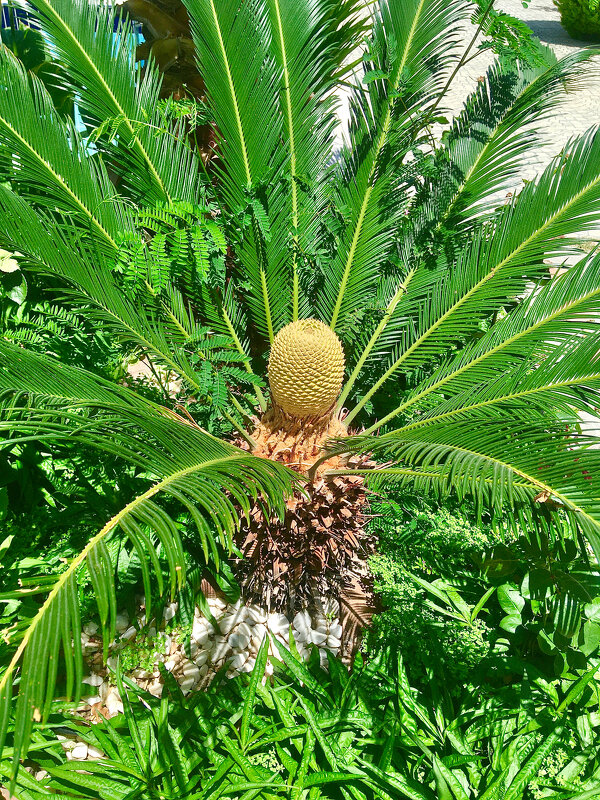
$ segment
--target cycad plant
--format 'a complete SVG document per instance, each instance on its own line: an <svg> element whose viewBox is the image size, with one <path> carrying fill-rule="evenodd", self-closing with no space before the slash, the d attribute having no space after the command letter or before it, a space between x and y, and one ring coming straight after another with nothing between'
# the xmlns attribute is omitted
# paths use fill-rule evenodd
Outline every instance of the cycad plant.
<svg viewBox="0 0 600 800"><path fill-rule="evenodd" d="M56 114L48 94L7 50L0 51L1 247L16 253L23 270L130 352L141 354L154 372L164 400L137 392L6 337L0 344L3 448L15 449L30 441L86 448L134 467L144 489L102 527L58 578L41 580L30 592L47 594L36 615L7 633L8 644L19 645L0 683L0 719L5 729L15 678L20 677L13 750L15 757L26 748L33 722L48 715L62 649L68 695L81 681L77 583L91 580L107 642L113 637L117 601L109 541L118 537L138 555L148 614L153 594L175 593L185 578L181 530L194 531L207 563L218 564L223 551L246 555L238 572L246 594L278 610L309 606L328 594L360 593L367 491L390 480L424 492L467 494L502 527L522 524L559 535L569 527L585 547L600 550L599 452L578 425L582 413L595 414L600 377L596 318L600 304L599 258L593 254L550 281L546 259L574 253L573 235L600 226L600 134L594 130L571 142L538 179L507 201L497 201L514 182L522 159L539 141L538 125L585 73L588 52L557 60L542 48L537 67L503 59L495 62L440 141L431 132L462 57L460 29L473 11L467 0L381 0L374 9L361 72L349 75L343 66L363 27L361 2L350 0L185 0L218 139L215 173L205 178L178 125L160 114L158 70L136 73L127 23L115 43L110 13L81 0L37 0L32 12L62 62L86 120L97 127L94 148ZM336 87L342 82L351 91L349 141L334 158Z"/></svg>

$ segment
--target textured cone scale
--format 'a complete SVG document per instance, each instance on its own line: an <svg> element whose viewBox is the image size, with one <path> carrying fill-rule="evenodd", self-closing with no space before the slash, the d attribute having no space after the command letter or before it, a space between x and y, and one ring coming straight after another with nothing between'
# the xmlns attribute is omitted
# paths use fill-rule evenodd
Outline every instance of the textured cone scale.
<svg viewBox="0 0 600 800"><path fill-rule="evenodd" d="M295 417L318 417L326 414L335 404L341 388L344 372L344 356L341 342L333 331L325 324L315 319L307 319L290 323L278 332L273 342L269 363L269 382L274 403L286 413Z"/></svg>

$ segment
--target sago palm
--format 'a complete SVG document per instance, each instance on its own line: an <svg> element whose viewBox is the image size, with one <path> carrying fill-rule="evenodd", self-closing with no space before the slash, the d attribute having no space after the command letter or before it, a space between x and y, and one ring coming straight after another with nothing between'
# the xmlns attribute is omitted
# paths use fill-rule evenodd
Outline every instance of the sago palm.
<svg viewBox="0 0 600 800"><path fill-rule="evenodd" d="M600 226L600 133L594 130L571 142L540 176L506 203L496 199L513 185L523 158L539 140L538 125L585 74L588 52L557 60L543 48L535 68L504 60L494 63L440 142L431 133L461 54L460 28L473 11L467 0L380 0L373 17L361 72L343 80L351 90L349 142L333 157L336 86L360 28L361 2L350 0L185 0L218 140L216 172L205 178L178 127L156 110L161 81L152 65L140 78L126 25L115 45L109 12L92 9L86 0L36 0L33 13L67 70L85 118L101 130L92 153L75 130L58 118L44 89L7 51L0 53L0 133L2 144L0 247L18 253L20 264L129 351L140 352L163 380L165 404L19 343L0 341L3 449L33 440L92 448L135 466L145 489L107 523L57 579L39 585L48 594L32 621L6 636L17 649L1 680L0 718L5 729L16 676L20 676L14 754L24 751L33 725L48 713L61 649L70 691L82 678L77 585L91 580L107 642L112 638L117 602L108 541L119 536L138 554L149 609L153 586L174 593L184 580L184 555L178 520L186 513L209 562L236 545L246 556L238 571L246 595L287 610L351 590L361 580L366 490L390 481L424 492L467 494L500 525L554 528L600 550L600 453L578 425L582 413L595 414L600 380L597 331L600 258L592 254L549 281L547 259L575 253L573 235Z"/></svg>

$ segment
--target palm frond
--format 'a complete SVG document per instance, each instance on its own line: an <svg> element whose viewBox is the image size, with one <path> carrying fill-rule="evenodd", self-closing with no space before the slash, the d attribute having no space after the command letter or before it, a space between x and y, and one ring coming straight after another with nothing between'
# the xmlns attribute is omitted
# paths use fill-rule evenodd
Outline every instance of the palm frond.
<svg viewBox="0 0 600 800"><path fill-rule="evenodd" d="M558 61L550 49L538 44L539 56L535 65L524 65L513 60L501 59L492 64L484 80L469 98L436 152L431 177L427 176L411 201L401 236L401 259L412 266L411 279L420 259L429 260L441 254L452 261L457 242L462 242L469 229L481 224L499 203L497 194L504 189L513 188L521 160L539 139L539 125L565 96L564 88L578 89L584 81L583 64L589 67L590 51L581 50ZM406 292L405 280L398 286L398 279L381 284L377 306L386 309L376 330L366 330L359 346L361 357L344 389L340 405L347 399L371 351L379 358L398 330L405 328L407 322L403 305L398 306L399 300Z"/></svg>
<svg viewBox="0 0 600 800"><path fill-rule="evenodd" d="M377 428L422 401L433 392L443 392L446 399L424 417L450 413L453 408L460 409L463 398L476 394L477 402L498 402L505 391L507 399L515 393L527 402L546 402L551 399L544 396L545 386L561 388L568 394L567 385L571 386L576 394L596 372L596 345L600 316L600 285L598 281L600 256L596 255L582 260L561 276L552 280L520 303L494 325L476 342L462 349L457 355L440 366L428 379L424 381L387 417L379 421ZM560 407L559 391L548 406ZM580 411L590 411L578 405Z"/></svg>
<svg viewBox="0 0 600 800"><path fill-rule="evenodd" d="M66 68L61 74L78 98L78 104L87 120L97 127L108 122L113 134L105 144L111 153L114 136L118 137L118 161L112 164L118 170L120 179L136 197L143 197L146 203L162 200L197 200L199 181L199 163L182 136L177 137L177 127L167 123L158 109L160 76L151 63L146 68L143 79L139 79L139 71L135 66L135 42L130 23L122 19L114 34L114 11L109 5L91 4L85 0L37 0L28 4L31 16L39 20L39 25Z"/></svg>
<svg viewBox="0 0 600 800"><path fill-rule="evenodd" d="M373 35L365 61L364 85L355 86L351 103L350 145L343 150L335 182L336 205L346 210L347 221L334 259L327 272L319 301L319 314L335 329L372 293L374 280L388 257L397 232L398 219L408 200L406 189L398 170L407 155L415 146L414 135L422 129L425 112L431 103L458 42L458 24L466 5L462 0L410 0L403 3L381 1L373 28Z"/></svg>
<svg viewBox="0 0 600 800"><path fill-rule="evenodd" d="M388 327L372 352L372 358L391 352L385 371L351 413L351 420L365 404L400 368L409 373L439 357L449 340L462 341L477 328L479 321L497 311L526 291L529 281L541 278L548 271L544 259L552 256L567 255L574 249L571 236L597 226L600 216L600 131L594 129L568 143L563 155L554 160L536 182L529 183L517 198L503 210L495 223L482 230L459 256L456 264L449 270L442 264L436 271L420 267L411 281L410 290L398 304L394 312L402 324Z"/></svg>
<svg viewBox="0 0 600 800"><path fill-rule="evenodd" d="M47 718L57 675L58 656L61 646L69 677L68 694L78 694L82 675L82 663L77 586L87 576L92 583L97 600L106 646L114 634L116 607L114 567L105 543L120 529L139 556L143 569L147 603L151 603L152 576L163 593L162 567L156 550L166 562L171 597L184 582L185 559L175 520L161 500L167 499L188 512L208 555L217 537L228 548L241 513L247 513L259 495L267 507L282 513L284 497L293 490L294 478L284 467L252 456L216 439L180 417L94 375L0 341L0 402L4 408L2 450L30 440L64 440L108 452L143 469L150 487L114 516L55 581L46 599L31 622L0 682L0 745L6 730L15 672L22 660L14 742L14 770L27 747L34 721Z"/></svg>
<svg viewBox="0 0 600 800"><path fill-rule="evenodd" d="M248 285L247 300L252 320L260 332L272 340L275 331L290 318L289 284L291 275L285 195L286 191L281 184L281 169L289 154L284 144L284 130L278 95L281 70L273 58L269 14L264 0L251 0L241 6L233 0L186 0L197 50L200 70L206 85L207 97L219 135L219 163L220 191L226 208L238 219L242 233L235 250L243 270L242 278Z"/></svg>
<svg viewBox="0 0 600 800"><path fill-rule="evenodd" d="M201 379L191 362L186 347L195 325L194 319L185 308L179 308L179 315L171 309L178 297L156 300L150 291L143 306L138 299L127 297L117 282L109 261L99 258L94 246L86 251L76 229L67 224L62 226L34 211L27 203L5 187L0 187L0 240L9 249L23 254L25 266L54 279L59 277L64 287L64 301L76 308L84 307L87 315L112 331L121 341L138 348L167 369L172 370L194 389L199 389Z"/></svg>
<svg viewBox="0 0 600 800"><path fill-rule="evenodd" d="M464 226L498 205L498 193L513 188L524 157L540 140L540 126L566 97L565 92L571 92L581 87L589 77L591 50L580 50L558 61L550 48L539 45L540 57L535 66L504 59L495 61L443 138L442 146L437 151L433 180L427 181L424 193L428 215L435 224L435 234L443 230L458 235Z"/></svg>
<svg viewBox="0 0 600 800"><path fill-rule="evenodd" d="M0 144L11 155L4 177L17 192L34 203L70 215L73 222L89 231L100 248L117 248L116 239L128 226L123 211L101 161L90 157L73 125L66 125L56 111L49 93L34 74L29 76L22 65L7 48L3 47L0 51L0 82L4 88L0 100Z"/></svg>
<svg viewBox="0 0 600 800"><path fill-rule="evenodd" d="M499 518L509 521L517 506L531 506L532 501L549 504L550 509L560 508L567 516L576 534L580 531L587 537L596 554L600 554L600 454L598 438L566 430L564 424L528 418L527 413L509 413L506 409L497 419L484 410L470 409L461 416L437 420L414 429L407 426L378 437L359 436L344 445L348 450L374 453L378 458L393 459L395 467L372 470L371 478L382 480L396 476L400 481L416 483L418 488L447 494L452 489L460 496L468 494Z"/></svg>
<svg viewBox="0 0 600 800"><path fill-rule="evenodd" d="M324 168L331 160L332 132L336 123L332 90L344 67L344 62L358 42L358 38L364 27L357 17L360 3L356 0L319 0L315 3L304 0L267 0L272 30L272 50L280 70L281 109L289 151L289 159L285 165L287 189L289 196L289 224L292 236L291 249L293 280L292 319L309 315L308 299L300 296L300 277L303 255L312 252L318 223L325 201L322 185Z"/></svg>

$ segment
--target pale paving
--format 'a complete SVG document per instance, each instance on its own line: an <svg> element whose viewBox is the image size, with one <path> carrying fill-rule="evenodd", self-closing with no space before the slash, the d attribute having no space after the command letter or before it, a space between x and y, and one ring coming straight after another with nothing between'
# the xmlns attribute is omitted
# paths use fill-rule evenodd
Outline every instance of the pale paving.
<svg viewBox="0 0 600 800"><path fill-rule="evenodd" d="M585 87L575 92L565 93L563 101L549 120L543 124L544 134L544 145L533 151L523 165L522 179L531 180L547 165L551 158L562 150L570 138L580 135L592 127L600 124L600 54L585 66ZM589 45L571 38L562 27L558 10L550 0L533 0L526 9L519 0L499 0L496 7L526 22L538 38L553 49L557 57L561 58ZM448 107L451 113L459 110L464 99L477 86L477 79L484 74L493 57L489 52L484 52L460 71L448 96ZM600 230L595 237L600 240Z"/></svg>

